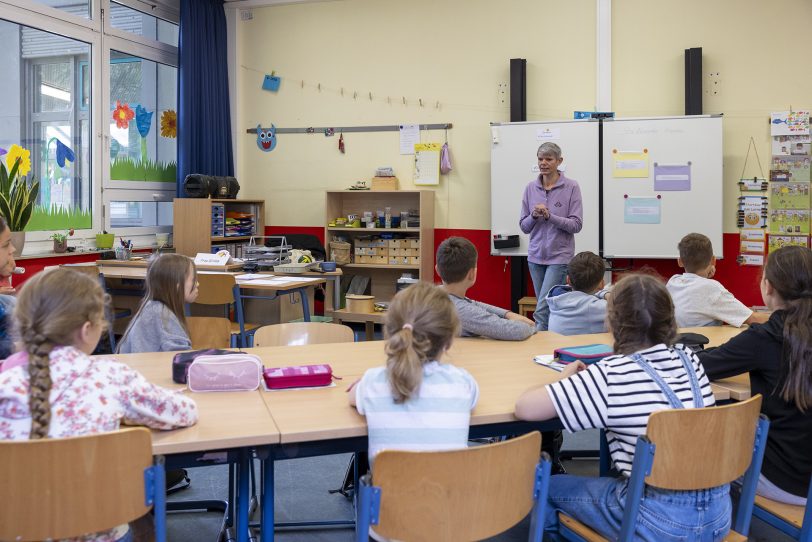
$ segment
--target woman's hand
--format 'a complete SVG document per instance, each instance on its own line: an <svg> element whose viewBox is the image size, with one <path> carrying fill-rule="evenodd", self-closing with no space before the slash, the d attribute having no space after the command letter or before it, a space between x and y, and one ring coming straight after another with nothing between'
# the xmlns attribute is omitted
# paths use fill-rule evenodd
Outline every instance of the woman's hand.
<svg viewBox="0 0 812 542"><path fill-rule="evenodd" d="M531 214L535 218L541 217L545 219L549 219L550 213L546 205L542 204L536 204Z"/></svg>

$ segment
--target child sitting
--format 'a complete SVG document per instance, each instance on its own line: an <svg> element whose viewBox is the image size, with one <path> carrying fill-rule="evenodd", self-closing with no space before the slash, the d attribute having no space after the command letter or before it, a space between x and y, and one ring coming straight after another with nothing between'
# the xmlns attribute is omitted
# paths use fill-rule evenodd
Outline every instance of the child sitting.
<svg viewBox="0 0 812 542"><path fill-rule="evenodd" d="M608 290L604 289L604 280L605 266L602 258L591 252L580 252L571 259L568 266L567 284L553 287L546 298L550 311L548 330L566 335L601 333L606 331L605 321Z"/></svg>
<svg viewBox="0 0 812 542"><path fill-rule="evenodd" d="M40 272L26 282L19 295L15 316L23 350L7 360L0 376L0 440L17 440L72 437L117 430L122 422L145 425L157 429L170 429L193 425L197 420L197 408L191 398L152 384L136 371L114 360L89 358L106 326L104 311L106 296L97 280L67 268ZM115 541L129 536L127 525L123 525L111 531L89 535L81 540Z"/></svg>
<svg viewBox="0 0 812 542"><path fill-rule="evenodd" d="M184 309L185 303L192 303L197 298L198 290L195 265L190 258L177 254L164 254L152 261L148 269L146 279L146 295L138 311L131 321L119 345L118 352L123 353L133 353L190 350L191 344Z"/></svg>
<svg viewBox="0 0 812 542"><path fill-rule="evenodd" d="M694 327L720 325L724 323L737 327L752 323L763 323L769 318L769 314L754 312L739 301L717 281L712 279L716 271L712 245L709 238L699 233L691 233L682 238L678 245L679 253L678 265L685 269L685 273L671 277L666 286L673 299L678 327Z"/></svg>
<svg viewBox="0 0 812 542"><path fill-rule="evenodd" d="M569 432L595 428L606 428L611 457L615 467L623 476L619 478L597 478L567 475L553 476L550 481L544 531L558 531L558 512L562 512L585 524L607 539L617 539L623 517L626 492L638 436L645 435L649 415L658 410L678 408L698 408L715 405L709 381L698 359L686 348L672 346L677 334L672 301L664 286L652 276L630 274L615 285L607 307L607 322L614 339L614 351L618 353L588 367L579 361L569 364L558 382L528 390L516 402L516 417L526 420L547 420L557 416ZM731 506L728 484L714 488L692 491L672 491L647 488L640 504L640 514L635 533L635 540L695 540L697 532L726 534L731 522ZM654 525L647 518L665 518Z"/></svg>
<svg viewBox="0 0 812 542"><path fill-rule="evenodd" d="M367 419L370 463L376 454L385 449L410 450L442 450L466 448L468 438L470 414L478 400L478 385L468 371L440 361L459 331L459 322L453 305L444 290L425 282L420 282L401 291L393 298L386 316L384 327L386 338L385 352L387 357L386 366L367 370L356 386L349 389L349 402Z"/></svg>
<svg viewBox="0 0 812 542"><path fill-rule="evenodd" d="M448 293L456 308L461 324L462 336L482 336L493 339L504 340L524 340L535 333L535 325L533 321L523 316L498 307L475 301L466 297L467 290L473 286L477 277L477 250L469 240L461 237L451 237L441 242L436 254L436 270L443 282L443 287Z"/></svg>
<svg viewBox="0 0 812 542"><path fill-rule="evenodd" d="M11 233L5 220L0 216L0 360L9 356L14 350L11 334L12 320L12 315L17 299L11 295L15 291L9 282L16 264L14 257L16 249L11 242Z"/></svg>

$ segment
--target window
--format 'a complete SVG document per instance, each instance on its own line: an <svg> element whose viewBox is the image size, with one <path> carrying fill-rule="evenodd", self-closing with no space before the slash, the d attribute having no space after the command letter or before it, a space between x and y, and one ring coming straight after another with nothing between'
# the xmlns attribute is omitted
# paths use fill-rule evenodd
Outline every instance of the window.
<svg viewBox="0 0 812 542"><path fill-rule="evenodd" d="M0 59L5 71L0 83L0 149L9 149L16 144L28 150L31 162L29 176L42 184L28 228L26 250L45 252L45 242L52 231L75 228L79 238L92 238L105 228L142 242L154 242L153 233L171 231L177 162L176 126L178 14L171 6L173 2L148 3L137 0L0 0Z"/></svg>
<svg viewBox="0 0 812 542"><path fill-rule="evenodd" d="M90 100L82 107L81 94L82 64L87 75L91 44L33 28L0 20L0 46L5 67L13 66L13 83L3 89L0 113L5 120L5 129L0 132L0 147L7 149L16 144L30 152L31 167L28 176L40 182L40 190L27 230L35 231L71 228L88 229L92 228L92 173L89 167L89 130ZM88 88L86 99L92 98Z"/></svg>
<svg viewBox="0 0 812 542"><path fill-rule="evenodd" d="M111 111L110 134L110 180L159 182L169 183L174 191L177 160L176 131L177 68L111 50L110 71L110 97Z"/></svg>

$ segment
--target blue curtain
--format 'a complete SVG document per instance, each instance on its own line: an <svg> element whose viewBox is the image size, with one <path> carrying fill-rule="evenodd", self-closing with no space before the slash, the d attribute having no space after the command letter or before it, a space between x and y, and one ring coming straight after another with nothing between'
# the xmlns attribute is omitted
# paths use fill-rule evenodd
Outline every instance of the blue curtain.
<svg viewBox="0 0 812 542"><path fill-rule="evenodd" d="M182 183L187 174L194 173L213 175L233 175L234 170L230 115L227 63L227 32L223 0L181 0L180 9L178 90L178 195L182 196Z"/></svg>

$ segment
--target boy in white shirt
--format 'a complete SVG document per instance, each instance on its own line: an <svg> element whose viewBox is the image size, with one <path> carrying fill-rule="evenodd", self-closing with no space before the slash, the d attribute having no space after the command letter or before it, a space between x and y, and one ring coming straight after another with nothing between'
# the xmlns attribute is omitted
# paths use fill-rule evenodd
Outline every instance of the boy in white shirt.
<svg viewBox="0 0 812 542"><path fill-rule="evenodd" d="M677 325L681 327L695 327L727 324L737 327L747 324L766 322L769 317L769 313L756 313L736 299L722 284L712 278L715 273L715 259L710 238L698 233L691 233L682 238L678 245L679 252L678 265L684 269L685 273L671 277L666 286L674 302Z"/></svg>

